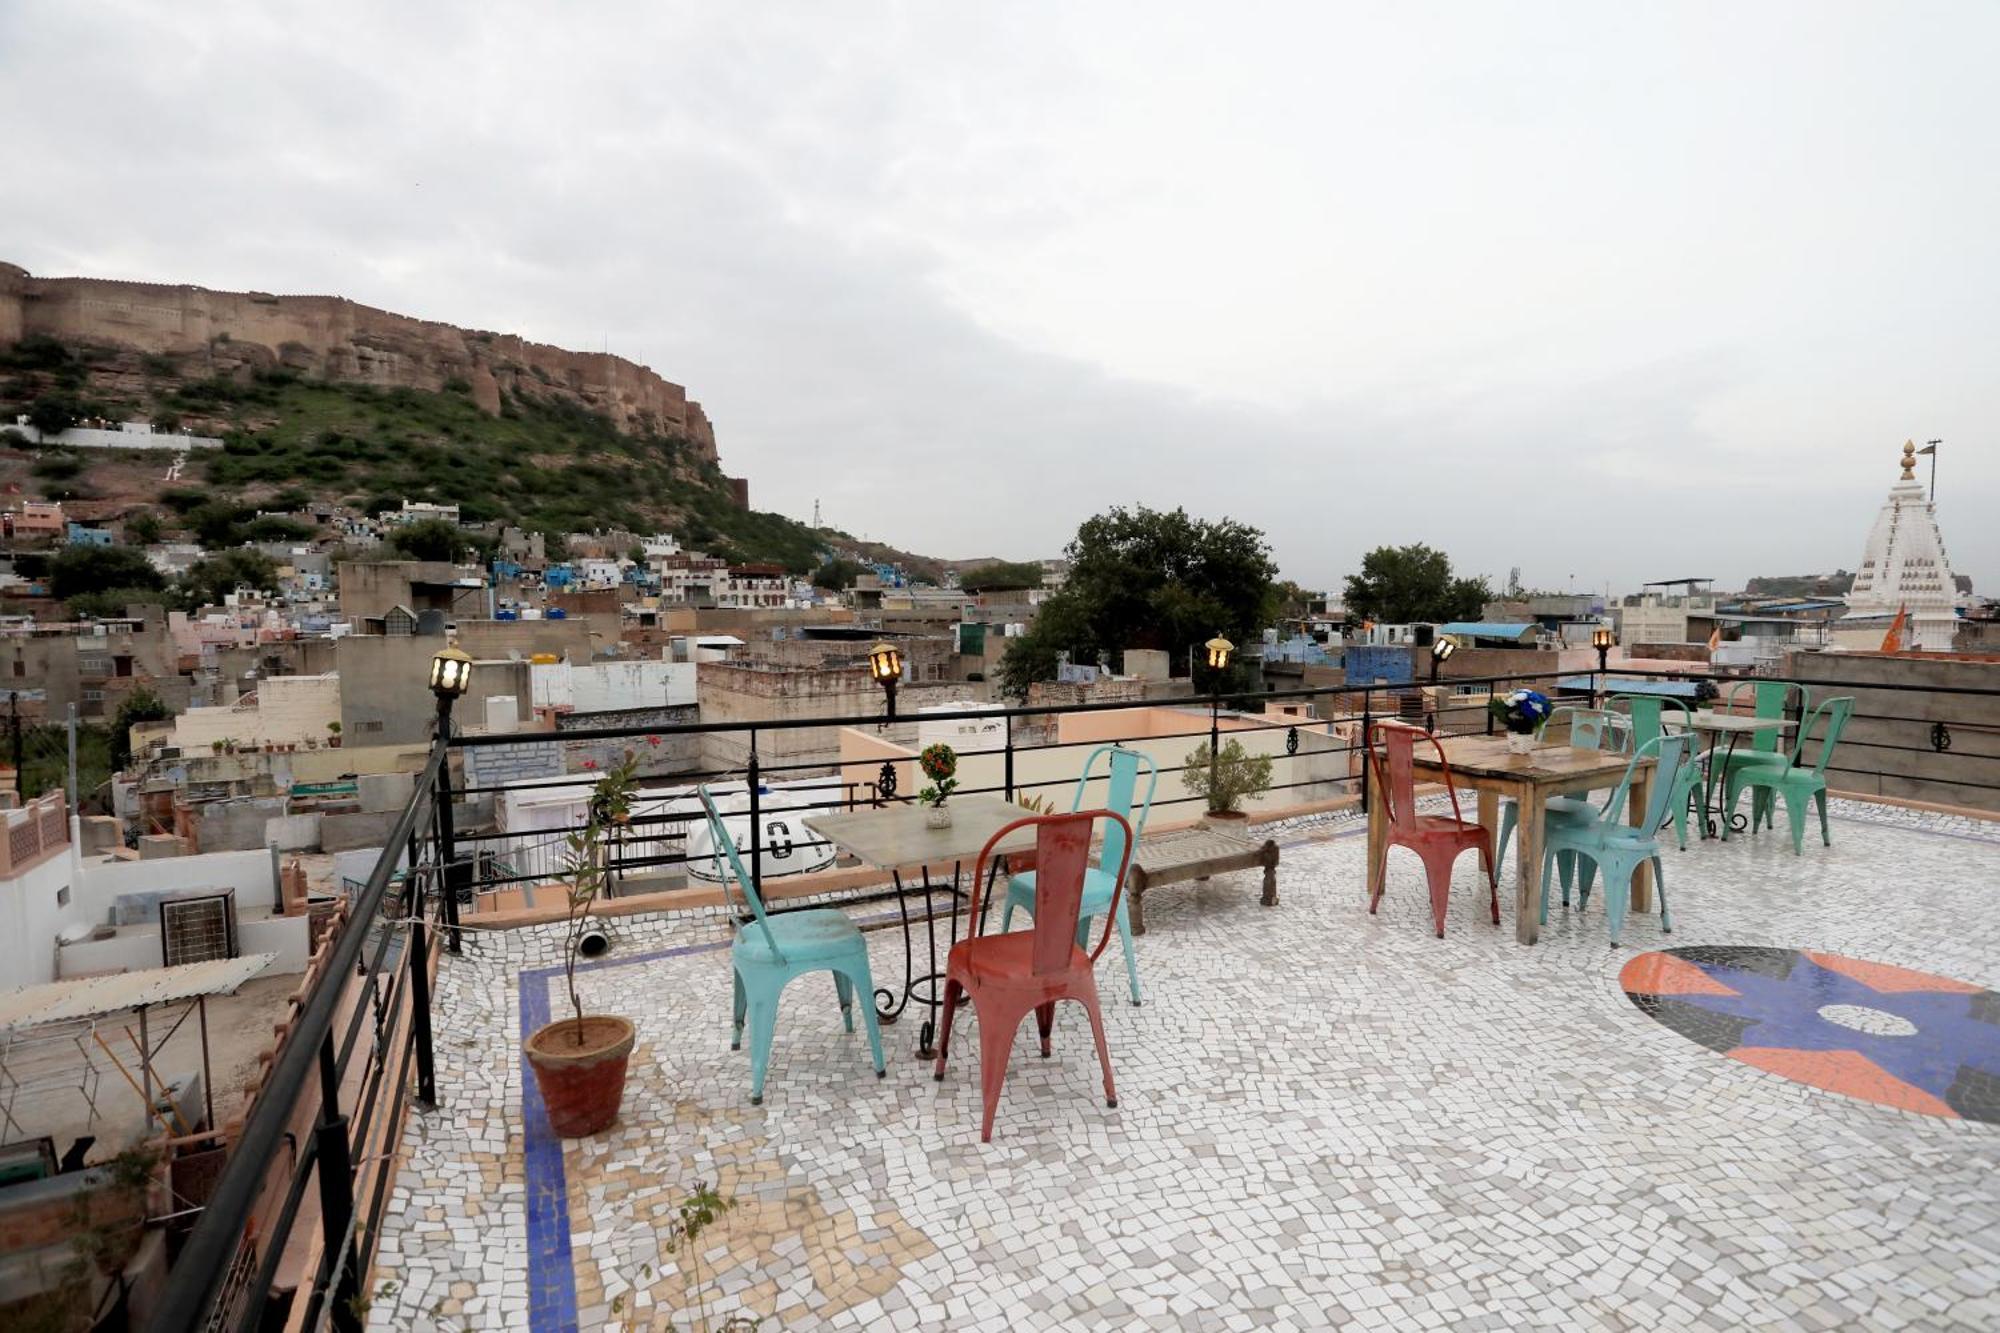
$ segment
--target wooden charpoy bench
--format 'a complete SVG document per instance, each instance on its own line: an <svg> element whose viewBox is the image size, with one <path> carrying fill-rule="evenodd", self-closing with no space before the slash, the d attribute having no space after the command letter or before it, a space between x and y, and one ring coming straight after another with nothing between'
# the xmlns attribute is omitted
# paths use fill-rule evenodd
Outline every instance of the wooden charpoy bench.
<svg viewBox="0 0 2000 1333"><path fill-rule="evenodd" d="M1263 866L1261 905L1268 907L1278 906L1276 871L1280 849L1272 839L1256 842L1204 826L1141 837L1128 877L1130 923L1134 936L1146 934L1143 907L1145 896L1153 888L1194 880L1204 880L1220 873Z"/></svg>

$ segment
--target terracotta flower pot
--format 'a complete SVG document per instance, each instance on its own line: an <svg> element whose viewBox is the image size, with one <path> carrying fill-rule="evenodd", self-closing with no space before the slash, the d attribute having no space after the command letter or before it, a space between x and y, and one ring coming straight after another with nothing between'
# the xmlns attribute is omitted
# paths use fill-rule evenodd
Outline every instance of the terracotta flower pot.
<svg viewBox="0 0 2000 1333"><path fill-rule="evenodd" d="M1217 831L1235 834L1240 833L1247 828L1248 814L1240 810L1218 811L1204 811L1201 822Z"/></svg>
<svg viewBox="0 0 2000 1333"><path fill-rule="evenodd" d="M524 1052L543 1098L552 1129L560 1137L581 1137L600 1132L616 1122L621 1104L629 1056L635 1041L635 1029L629 1020L611 1015L588 1015L582 1020L583 1042L576 1044L577 1022L573 1017L552 1022L531 1035L524 1044Z"/></svg>

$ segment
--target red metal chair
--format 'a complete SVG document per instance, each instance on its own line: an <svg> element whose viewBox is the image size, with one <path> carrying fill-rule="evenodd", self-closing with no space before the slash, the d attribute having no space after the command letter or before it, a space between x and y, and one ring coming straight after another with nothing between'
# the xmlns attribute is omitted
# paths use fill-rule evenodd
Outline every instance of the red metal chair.
<svg viewBox="0 0 2000 1333"><path fill-rule="evenodd" d="M1436 735L1401 723L1377 722L1369 738L1369 753L1376 775L1375 799L1382 801L1389 829L1370 872L1373 888L1369 913L1375 914L1386 886L1386 865L1389 848L1398 844L1416 852L1425 865L1437 937L1443 939L1452 867L1462 851L1477 847L1489 878L1493 924L1500 924L1496 866L1492 836L1482 825L1464 819L1445 755ZM1418 814L1415 807L1414 748L1419 740L1427 742L1436 752L1453 811L1451 818ZM1378 736L1384 744L1380 751L1375 747Z"/></svg>
<svg viewBox="0 0 2000 1333"><path fill-rule="evenodd" d="M935 1080L943 1080L956 1010L961 994L970 999L978 1016L984 1112L981 1141L989 1142L1015 1034L1029 1011L1036 1013L1043 1057L1048 1056L1056 1000L1075 1000L1087 1010L1103 1075L1107 1107L1117 1104L1093 968L1110 941L1135 839L1129 821L1114 811L1098 810L1019 819L996 831L978 855L970 905L971 935L952 947L948 956ZM1017 829L1036 827L1036 907L1031 930L993 935L981 934L981 895L986 885L986 867L996 845ZM1086 955L1078 939L1080 910L1086 882L1093 825L1100 818L1115 821L1123 830L1123 847L1109 907L1103 909L1104 931L1095 949Z"/></svg>

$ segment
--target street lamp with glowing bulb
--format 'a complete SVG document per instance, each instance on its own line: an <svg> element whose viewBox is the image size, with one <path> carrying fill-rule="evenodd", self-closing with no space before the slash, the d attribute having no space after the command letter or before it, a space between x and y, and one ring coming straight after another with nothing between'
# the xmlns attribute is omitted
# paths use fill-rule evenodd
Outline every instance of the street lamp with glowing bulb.
<svg viewBox="0 0 2000 1333"><path fill-rule="evenodd" d="M871 676L884 690L886 702L886 720L894 720L896 689L903 672L902 654L894 644L884 641L874 646L867 655Z"/></svg>
<svg viewBox="0 0 2000 1333"><path fill-rule="evenodd" d="M429 685L437 701L439 735L449 737L453 704L469 689L473 658L455 645L448 645L433 656L430 669Z"/></svg>
<svg viewBox="0 0 2000 1333"><path fill-rule="evenodd" d="M1447 636L1438 635L1431 644L1430 683L1433 687L1432 693L1435 697L1435 688L1437 684L1441 667L1458 649L1454 640ZM1435 731L1435 712L1427 718L1426 726L1428 730Z"/></svg>
<svg viewBox="0 0 2000 1333"><path fill-rule="evenodd" d="M1212 674L1211 709L1210 792L1215 791L1219 760L1219 705L1221 684L1236 645L1219 634L1205 643L1206 659Z"/></svg>

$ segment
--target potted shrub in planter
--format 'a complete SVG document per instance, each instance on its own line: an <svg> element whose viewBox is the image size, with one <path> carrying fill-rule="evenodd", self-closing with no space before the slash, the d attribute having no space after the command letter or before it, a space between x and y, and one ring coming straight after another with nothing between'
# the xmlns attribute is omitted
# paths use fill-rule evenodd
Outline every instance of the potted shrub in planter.
<svg viewBox="0 0 2000 1333"><path fill-rule="evenodd" d="M221 755L224 750L225 742L219 738L211 742L211 748L214 755Z"/></svg>
<svg viewBox="0 0 2000 1333"><path fill-rule="evenodd" d="M327 728L330 734L328 742L329 748L339 748L342 743L342 725L338 720L327 722Z"/></svg>
<svg viewBox="0 0 2000 1333"><path fill-rule="evenodd" d="M1270 755L1250 755L1237 739L1224 741L1217 753L1206 743L1191 751L1185 760L1182 775L1183 783L1190 793L1204 798L1206 802L1204 821L1221 830L1233 832L1244 829L1248 817L1240 808L1243 801L1270 789L1273 760Z"/></svg>
<svg viewBox="0 0 2000 1333"><path fill-rule="evenodd" d="M917 799L926 809L925 823L928 828L941 829L951 827L951 813L945 802L956 786L956 755L951 746L940 742L926 747L919 756L919 767L932 784L918 793Z"/></svg>
<svg viewBox="0 0 2000 1333"><path fill-rule="evenodd" d="M621 1104L628 1060L636 1038L633 1024L622 1016L585 1014L576 987L576 968L583 939L590 924L590 911L607 878L605 845L610 829L628 820L637 759L629 751L623 762L606 772L593 789L585 824L566 838L569 881L564 957L566 982L572 1016L555 1020L528 1037L523 1050L543 1098L552 1129L561 1137L580 1137L599 1132L615 1122Z"/></svg>

